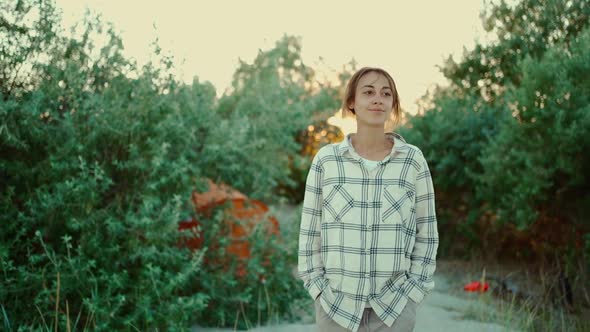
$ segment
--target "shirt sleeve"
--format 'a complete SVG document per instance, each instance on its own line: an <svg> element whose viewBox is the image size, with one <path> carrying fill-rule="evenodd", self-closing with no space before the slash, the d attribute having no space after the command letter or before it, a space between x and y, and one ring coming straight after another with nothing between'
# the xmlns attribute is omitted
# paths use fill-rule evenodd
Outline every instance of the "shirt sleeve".
<svg viewBox="0 0 590 332"><path fill-rule="evenodd" d="M320 153L319 151L313 159L306 181L304 198L301 218L299 238L298 263L298 271L299 277L303 280L305 288L314 300L321 293L326 286L326 281L324 278L324 264L320 255L321 239L320 235L321 231L322 207L323 203L322 192L322 187L324 170L319 157Z"/></svg>
<svg viewBox="0 0 590 332"><path fill-rule="evenodd" d="M408 290L407 294L414 302L419 303L434 287L433 275L436 267L436 257L439 241L435 208L435 197L432 179L427 162L421 154L421 167L416 178L416 233L415 244L411 256L411 264L407 284Z"/></svg>

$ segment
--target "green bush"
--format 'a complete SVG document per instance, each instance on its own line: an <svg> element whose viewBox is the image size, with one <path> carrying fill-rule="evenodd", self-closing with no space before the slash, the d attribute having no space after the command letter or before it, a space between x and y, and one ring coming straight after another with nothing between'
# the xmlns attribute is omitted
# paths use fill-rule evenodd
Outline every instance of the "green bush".
<svg viewBox="0 0 590 332"><path fill-rule="evenodd" d="M280 235L269 233L269 223L265 221L257 224L252 234L248 236L250 255L247 261L241 262L227 252L227 248L232 242L231 238L217 236L227 232L227 221L231 221L223 211L223 206L216 208L211 218L202 219L201 226L204 230L204 246L217 249L206 254L206 261L197 272L198 280L194 292L205 292L211 297L208 306L197 314L196 318L200 326L222 326L246 329L259 325L271 324L280 321L291 321L299 318L294 316L293 302L298 299L306 298L307 294L303 288L299 279L294 276L294 269L297 258L296 243L287 241L293 237L293 228L281 229ZM245 263L246 274L242 276L238 274L240 263ZM282 221L286 225L292 224L290 221Z"/></svg>
<svg viewBox="0 0 590 332"><path fill-rule="evenodd" d="M218 102L212 85L195 80L189 86L172 77L173 61L156 46L153 61L142 67L122 55L122 42L112 28L87 15L79 33L66 38L57 28L60 22L52 2L21 1L1 5L0 44L0 157L0 223L0 309L4 330L17 330L65 328L103 330L187 330L193 323L234 326L238 309L246 319L238 320L238 326L258 321L267 322L273 317L289 318L290 301L305 295L291 272L295 259L279 238L267 239L255 231L251 240L254 250L245 278L233 279L232 274L205 263L222 254L205 247L194 252L179 246L178 222L193 216L213 227L223 221L197 215L189 200L193 190L206 191L205 177L233 184L249 196L269 198L280 180L289 176L288 157L298 153L295 134L306 128L305 119L311 112L335 103L328 93L301 89L313 77L306 66L297 65L308 77L279 82L284 89L273 89L273 96L262 94L270 85L251 85L258 79L272 76L240 73L235 80L245 85ZM281 73L285 59L297 59L300 51L289 48L297 41L286 36L276 49L260 55L260 61L275 58L267 70ZM259 302L259 294L272 296L270 301ZM260 98L267 98L268 107L255 103ZM96 40L107 40L98 46ZM297 99L289 104L287 97ZM291 105L279 110L278 105Z"/></svg>
<svg viewBox="0 0 590 332"><path fill-rule="evenodd" d="M523 229L532 224L539 216L550 215L586 224L590 215L584 200L588 190L590 159L585 151L590 147L590 96L588 88L590 84L590 54L586 51L590 46L590 26L567 44L558 44L551 48L540 58L527 57L517 66L522 74L519 86L509 86L506 93L506 103L514 116L505 119L498 134L483 153L482 161L484 172L479 180L480 190L489 202L500 208L502 219L513 222Z"/></svg>
<svg viewBox="0 0 590 332"><path fill-rule="evenodd" d="M447 255L466 255L471 248L480 247L485 235L478 224L487 207L485 198L480 195L476 188L477 182L483 171L483 166L481 162L482 152L489 142L499 131L498 119L507 116L505 112L490 107L476 98L468 95L462 97L458 91L450 88L437 90L434 95L435 105L423 116L410 117L408 126L400 128L400 133L411 143L422 148L429 163L436 191L438 222L441 239L440 250Z"/></svg>
<svg viewBox="0 0 590 332"><path fill-rule="evenodd" d="M560 0L535 0L512 3L500 2L488 4L482 16L484 27L496 37L489 44L478 43L472 51L465 51L462 60L456 63L451 56L441 69L450 82L450 86L442 87L425 97L423 104L427 106L422 115L412 118L408 130L404 131L409 140L424 148L430 163L436 188L441 231L441 255L456 253L470 255L475 248L478 253L494 255L502 251L513 257L515 250L531 257L543 258L555 254L565 257L567 252L581 253L585 234L590 228L588 221L588 159L583 151L589 149L588 91L589 81L588 35L590 8L587 2L575 2Z"/></svg>
<svg viewBox="0 0 590 332"><path fill-rule="evenodd" d="M200 172L192 164L197 158L194 143L201 113L208 114L215 92L209 85L182 86L165 75L166 60L160 65L149 65L139 71L136 80L123 75L124 68L134 65L122 57L120 40L110 31L106 34L109 39L96 59L90 58L90 41L57 37L46 51L48 62L34 64L35 83L33 89L8 89L0 105L3 131L0 146L2 153L2 227L0 231L2 282L0 298L6 316L4 324L22 328L52 327L56 311L62 329L68 318L72 327L90 326L97 330L161 327L180 328L191 323L191 314L203 309L209 296L204 293L184 293L186 285L194 282L202 255L176 248L177 222L193 211L187 200ZM182 103L194 105L196 92L201 106L198 110L183 107ZM85 36L96 32L96 25L86 24Z"/></svg>

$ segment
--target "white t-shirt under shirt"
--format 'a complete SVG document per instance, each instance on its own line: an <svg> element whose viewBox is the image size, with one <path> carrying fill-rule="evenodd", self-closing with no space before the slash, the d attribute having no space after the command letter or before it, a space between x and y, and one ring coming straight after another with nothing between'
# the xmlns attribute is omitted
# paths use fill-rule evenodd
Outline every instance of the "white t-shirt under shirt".
<svg viewBox="0 0 590 332"><path fill-rule="evenodd" d="M365 167L370 171L374 170L378 165L380 161L377 161L369 160L365 158L361 157L361 159ZM348 139L351 146L352 146L351 137L350 135L348 138Z"/></svg>
<svg viewBox="0 0 590 332"><path fill-rule="evenodd" d="M366 159L361 157L363 163L368 170L371 171L377 167L380 161L375 161Z"/></svg>

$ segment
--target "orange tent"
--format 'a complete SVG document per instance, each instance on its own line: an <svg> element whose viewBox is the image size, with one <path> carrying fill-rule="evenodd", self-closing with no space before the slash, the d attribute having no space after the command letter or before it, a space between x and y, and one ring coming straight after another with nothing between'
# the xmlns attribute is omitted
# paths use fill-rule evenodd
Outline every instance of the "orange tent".
<svg viewBox="0 0 590 332"><path fill-rule="evenodd" d="M224 223L226 234L218 234L222 236L228 236L232 239L226 248L226 252L236 257L239 262L237 275L242 276L246 274L245 263L250 257L250 245L247 238L253 231L255 226L262 223L267 235L279 235L279 225L277 219L273 216L268 216L268 207L261 201L250 199L244 194L225 184L217 184L208 179L209 190L202 193L193 192L191 199L198 214L207 215L215 208L225 204L224 213ZM179 222L179 230L191 230L192 236L183 238L182 245L194 250L201 248L203 244L204 234L199 222L193 216L190 220ZM217 249L218 243L212 241L210 250Z"/></svg>

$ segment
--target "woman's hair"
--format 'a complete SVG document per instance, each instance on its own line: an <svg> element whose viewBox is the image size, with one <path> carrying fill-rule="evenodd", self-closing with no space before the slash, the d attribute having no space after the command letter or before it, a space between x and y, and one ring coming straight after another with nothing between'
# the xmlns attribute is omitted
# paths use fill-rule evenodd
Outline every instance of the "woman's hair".
<svg viewBox="0 0 590 332"><path fill-rule="evenodd" d="M372 72L382 75L388 80L392 92L393 100L393 108L392 112L394 116L393 122L396 126L401 118L401 112L398 92L394 80L388 72L380 68L372 67L363 67L354 74L348 82L342 104L342 118L346 117L350 113L356 115L355 109L349 109L349 104L353 103L355 99L357 86L361 78L366 74Z"/></svg>

